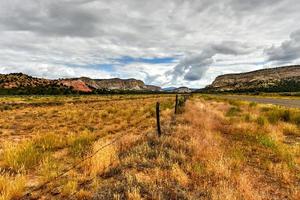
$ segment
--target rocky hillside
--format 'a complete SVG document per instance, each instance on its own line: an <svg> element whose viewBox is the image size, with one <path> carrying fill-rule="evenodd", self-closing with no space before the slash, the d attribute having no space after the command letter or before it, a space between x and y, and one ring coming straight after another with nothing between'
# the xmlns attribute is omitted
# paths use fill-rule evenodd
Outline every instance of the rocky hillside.
<svg viewBox="0 0 300 200"><path fill-rule="evenodd" d="M10 74L0 74L0 88L4 88L8 89L17 88L31 87L44 86L53 85L57 84L57 81L39 78L32 77L25 74L19 73L12 73Z"/></svg>
<svg viewBox="0 0 300 200"><path fill-rule="evenodd" d="M87 91L89 87L91 91L95 89L98 90L132 90L139 91L143 90L158 91L160 90L160 87L155 86L145 85L143 81L134 79L121 79L117 78L109 79L92 79L85 77L80 77L82 78L68 79L63 79L59 81L64 85L71 86L75 88L81 88ZM83 88L83 85L87 86L85 87L87 88Z"/></svg>
<svg viewBox="0 0 300 200"><path fill-rule="evenodd" d="M16 93L25 94L30 93L37 94L44 93L48 94L57 93L75 93L73 92L88 93L108 92L129 91L139 91L148 92L159 91L162 89L160 87L148 85L145 85L143 81L134 79L121 79L117 78L109 79L91 79L86 77L67 79L50 80L46 79L32 77L25 74L19 73L14 73L10 74L0 74L0 90L4 93Z"/></svg>
<svg viewBox="0 0 300 200"><path fill-rule="evenodd" d="M233 74L228 74L219 76L214 80L212 84L208 86L201 91L222 92L257 92L255 91L264 92L293 92L300 91L300 65L296 66L291 66L272 68L264 69L245 73Z"/></svg>
<svg viewBox="0 0 300 200"><path fill-rule="evenodd" d="M143 81L134 79L121 79L117 78L109 79L92 79L85 77L80 77L82 78L66 79L62 79L58 81L62 84L62 85L74 88L74 89L86 92L91 92L95 90L105 90L112 91L116 90L127 91L160 91L161 89L160 87L148 85L145 85Z"/></svg>

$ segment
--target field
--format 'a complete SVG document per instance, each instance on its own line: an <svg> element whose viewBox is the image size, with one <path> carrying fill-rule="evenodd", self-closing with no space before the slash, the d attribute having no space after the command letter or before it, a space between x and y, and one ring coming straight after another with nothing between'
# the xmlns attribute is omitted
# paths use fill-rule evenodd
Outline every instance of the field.
<svg viewBox="0 0 300 200"><path fill-rule="evenodd" d="M202 95L193 95L180 107L179 114L174 115L175 95L108 95L108 96L10 96L0 97L0 142L1 146L0 165L1 169L0 182L0 200L13 199L192 199L232 200L237 199L300 199L300 109L290 108L225 99L221 97ZM158 137L156 130L155 103L160 101L162 136Z"/></svg>

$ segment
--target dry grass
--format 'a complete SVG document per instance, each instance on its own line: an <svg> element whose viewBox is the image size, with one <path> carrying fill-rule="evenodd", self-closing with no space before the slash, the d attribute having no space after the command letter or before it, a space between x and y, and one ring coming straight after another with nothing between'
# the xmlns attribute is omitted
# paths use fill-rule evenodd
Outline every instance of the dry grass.
<svg viewBox="0 0 300 200"><path fill-rule="evenodd" d="M42 155L40 151L36 148L34 143L30 141L27 141L21 144L16 144L12 142L8 142L4 143L3 148L3 156L2 161L3 159L4 166L8 167L16 171L21 171L34 167L41 159L43 155Z"/></svg>
<svg viewBox="0 0 300 200"><path fill-rule="evenodd" d="M52 189L58 193L54 196L49 192L42 195L47 199L63 199L75 193L75 199L189 199L297 199L299 195L299 173L300 149L296 139L299 135L298 110L280 108L217 98L197 96L188 101L179 115L174 118L173 113L174 99L167 96L158 97L148 96L141 100L135 100L133 96L92 97L93 102L83 103L76 102L87 101L86 97L56 98L28 99L29 102L59 101L64 104L31 108L24 106L3 111L8 114L0 117L2 135L11 142L3 146L2 160L1 164L4 169L5 180L18 182L19 178L24 181L23 186L16 189L14 195L21 194L33 179L38 181L37 185L56 176L65 168L90 155L120 136L125 136L102 150L91 159L87 160L58 181L50 184L42 190L32 195L41 198L43 190ZM163 136L157 137L155 129L155 101L161 100ZM113 97L111 101L96 101ZM27 102L23 99L14 99L14 101ZM6 175L13 170L14 175ZM33 155L25 158L24 154Z"/></svg>
<svg viewBox="0 0 300 200"><path fill-rule="evenodd" d="M105 148L99 153L94 156L93 159L88 160L86 172L87 173L92 176L100 175L116 165L118 160L117 153L117 151L115 145L110 145ZM100 140L93 144L93 149L92 153L94 153L99 149L111 142L112 141L106 140L108 141L102 141Z"/></svg>
<svg viewBox="0 0 300 200"><path fill-rule="evenodd" d="M24 177L20 175L16 176L4 175L0 175L0 200L5 200L16 199L22 196L23 190L25 189L25 185L26 181Z"/></svg>
<svg viewBox="0 0 300 200"><path fill-rule="evenodd" d="M110 146L99 153L92 159L88 160L76 169L70 171L67 176L48 185L45 190L49 190L58 191L61 199L62 198L76 192L76 198L91 197L93 191L98 184L98 181L93 181L91 185L85 189L80 187L87 181L94 177L102 174L118 163L118 152L130 147L141 133L140 131L146 131L153 130L154 126L155 120L149 111L155 106L156 101L160 101L162 105L162 110L166 110L173 102L174 97L166 95L161 96L155 95L125 95L121 96L83 96L73 97L61 96L53 97L49 96L41 97L6 97L1 99L1 103L7 103L8 109L1 110L0 125L0 142L2 150L0 157L0 167L5 170L3 171L6 180L16 181L14 177L25 177L24 186L18 191L22 194L25 190L27 186L37 186L42 183L55 177L73 164L93 153L104 144L114 139L119 135L123 135L128 134L125 138L114 146ZM42 193L45 198L51 198L50 193L45 193L39 191L31 194L36 197L41 197ZM6 194L4 189L0 194ZM131 131L129 135L127 131ZM12 177L10 173L14 174Z"/></svg>

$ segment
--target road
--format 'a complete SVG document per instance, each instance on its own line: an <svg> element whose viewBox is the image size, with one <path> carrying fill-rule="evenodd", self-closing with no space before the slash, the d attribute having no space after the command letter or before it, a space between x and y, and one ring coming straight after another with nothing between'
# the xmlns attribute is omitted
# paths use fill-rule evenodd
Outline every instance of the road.
<svg viewBox="0 0 300 200"><path fill-rule="evenodd" d="M231 99L235 99L254 102L258 103L269 104L284 106L294 108L300 108L300 99L282 99L278 98L262 97L243 96L238 95L228 95L224 96L223 97Z"/></svg>

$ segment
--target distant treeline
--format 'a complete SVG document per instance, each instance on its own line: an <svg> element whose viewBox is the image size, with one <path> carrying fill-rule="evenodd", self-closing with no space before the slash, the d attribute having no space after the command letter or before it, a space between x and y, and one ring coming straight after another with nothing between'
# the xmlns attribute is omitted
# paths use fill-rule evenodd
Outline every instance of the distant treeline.
<svg viewBox="0 0 300 200"><path fill-rule="evenodd" d="M72 95L76 94L81 95L102 94L159 94L166 93L168 92L160 91L149 91L143 90L145 91L129 90L113 90L99 89L95 89L91 92L85 92L73 90L72 88L62 87L57 86L47 87L42 87L36 86L38 87L30 87L16 88L8 89L4 88L0 88L0 95Z"/></svg>
<svg viewBox="0 0 300 200"><path fill-rule="evenodd" d="M0 88L0 95L60 95L75 94L73 93L75 92L68 88L56 87L28 87L24 88L13 88L9 89L5 88Z"/></svg>

